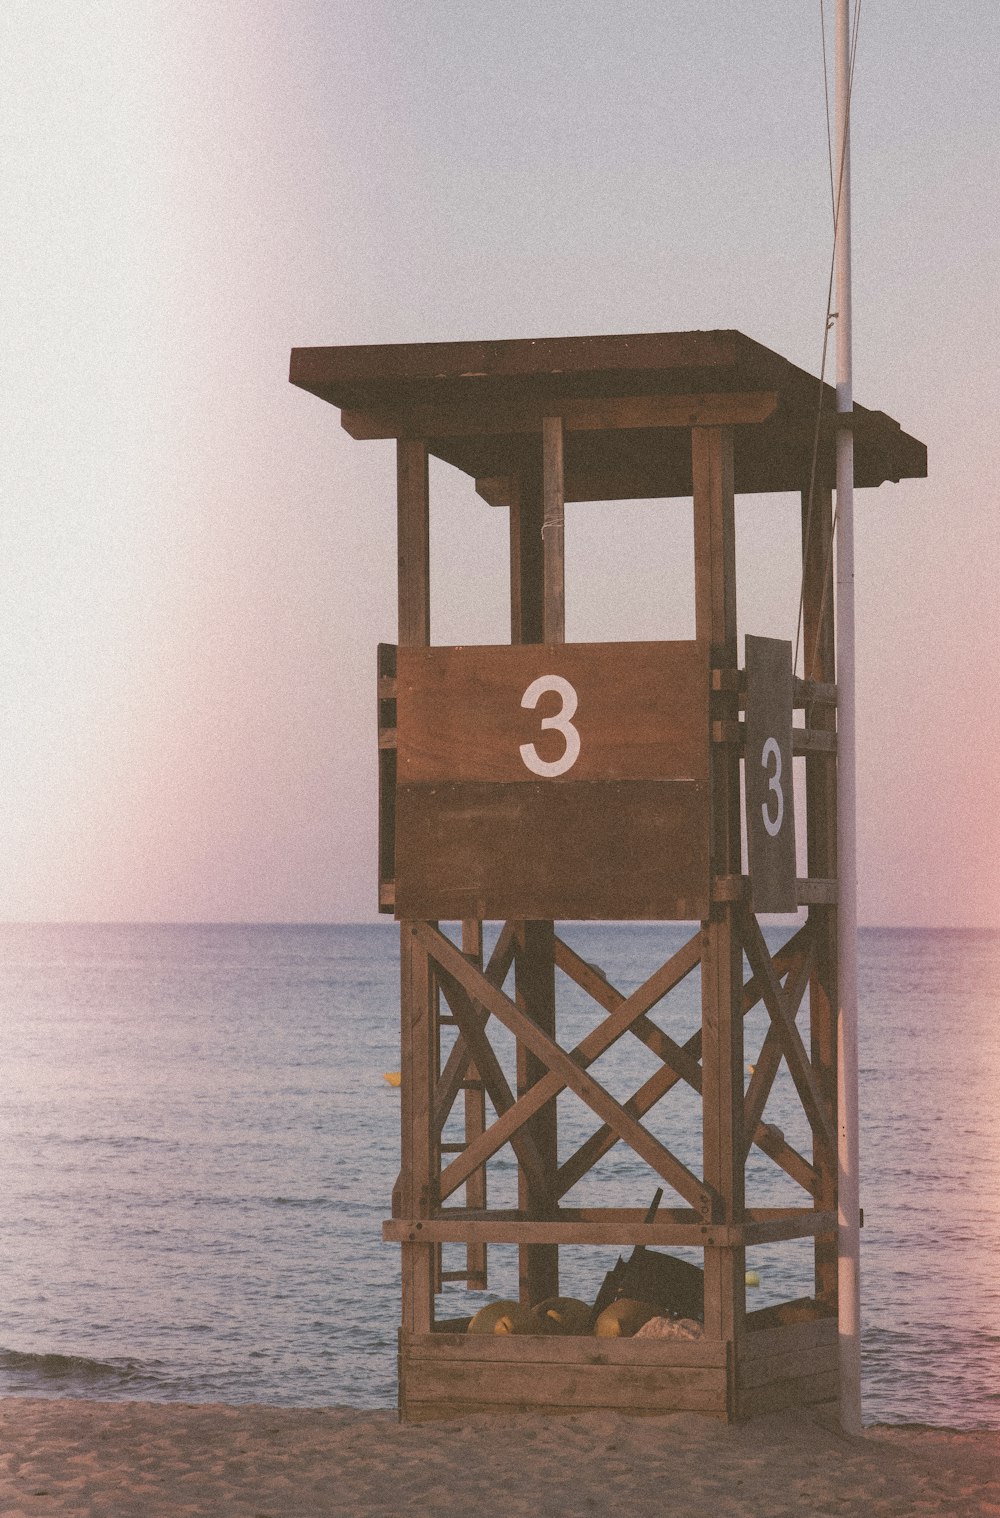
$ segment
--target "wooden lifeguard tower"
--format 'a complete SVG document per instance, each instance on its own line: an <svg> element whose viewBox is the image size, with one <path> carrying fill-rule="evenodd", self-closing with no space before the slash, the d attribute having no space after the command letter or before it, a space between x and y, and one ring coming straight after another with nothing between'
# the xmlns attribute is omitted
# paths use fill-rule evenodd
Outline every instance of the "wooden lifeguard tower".
<svg viewBox="0 0 1000 1518"><path fill-rule="evenodd" d="M379 650L380 908L401 920L402 1168L384 1237L402 1245L401 1417L416 1420L484 1410L616 1408L645 1413L692 1409L728 1419L837 1398L836 937L836 681L831 560L835 403L832 389L735 330L542 340L294 349L291 382L338 406L353 438L398 440L398 646ZM521 1299L531 1303L558 1293L560 1245L696 1247L704 1251L705 1338L695 1341L462 1335L434 1321L442 1244L465 1245L463 1280L485 1286L488 1245L519 1245ZM687 496L693 503L696 638L687 642L564 643L564 503ZM511 646L430 647L428 454L465 471L487 503L510 512ZM790 644L748 638L743 669L737 646L734 495L792 491L802 493L805 679L793 678ZM565 919L690 921L691 938L627 997L559 938ZM628 1145L676 1200L647 1223L641 1208L567 1208L560 1200L617 1143ZM815 1240L815 1290L807 1299L755 1313L746 1311L745 1250L790 1238ZM926 474L926 449L885 414L854 407L855 484L864 488ZM704 1146L699 1174L675 1156L642 1119L682 1083L701 1095ZM636 1038L657 1057L657 1071L621 1103L588 1069L622 1038ZM743 1172L751 1145L760 1148L802 1192L796 1207L747 1207ZM648 1015L681 981L700 971L701 1020L683 1044L667 1036ZM780 1063L787 1064L813 1139L800 1153L765 1116ZM573 1049L560 1044L557 970L594 998L595 1026ZM518 1208L488 1206L486 1164L508 1143L518 1159ZM595 1128L572 1153L560 1149L555 1098L568 1089L593 1113ZM809 916L778 953L770 954L756 914L805 906ZM797 879L791 771L804 755L808 871ZM744 1017L762 1001L770 1023L750 1079L744 1061ZM516 1039L516 1075L509 1080L490 1034L501 1025ZM441 1141L455 1104L464 1106L464 1141ZM503 925L484 963L483 920ZM461 947L439 929L440 920L461 921ZM455 1041L442 1061L441 1021L455 1026ZM741 821L741 757L744 762L746 838ZM796 1021L808 997L808 1032Z"/></svg>

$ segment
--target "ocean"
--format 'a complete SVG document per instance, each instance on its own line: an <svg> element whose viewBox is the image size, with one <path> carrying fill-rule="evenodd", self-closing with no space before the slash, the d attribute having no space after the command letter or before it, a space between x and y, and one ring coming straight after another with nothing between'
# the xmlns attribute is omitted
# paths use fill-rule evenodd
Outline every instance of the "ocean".
<svg viewBox="0 0 1000 1518"><path fill-rule="evenodd" d="M0 1394L369 1407L393 1404L399 1295L397 1248L380 1241L398 1163L399 1096L383 1075L398 1068L398 933L388 924L326 926L0 925ZM864 1418L870 1422L925 1422L967 1429L1000 1427L1000 935L986 932L864 929L860 942ZM687 937L687 928L646 924L563 924L563 936L627 992ZM810 1291L811 1248L803 1241L751 1250L750 1307ZM645 1205L655 1183L619 1146L567 1198L567 1205ZM698 1102L678 1087L647 1121L681 1158L698 1168ZM622 1099L651 1072L650 1056L631 1038L599 1060L594 1072ZM490 1292L474 1296L449 1283L441 1312L455 1316L515 1290L515 1250L490 1251ZM565 1250L563 1289L592 1298L618 1250ZM748 1168L748 1200L764 1206L798 1199L780 1171L756 1151ZM669 1033L684 1038L698 1026L697 977L691 978L655 1014ZM804 1146L804 1125L783 1072L765 1116ZM560 1036L574 1042L601 1014L566 982ZM574 1097L558 1099L564 1143L577 1144L595 1125ZM515 1167L501 1155L490 1166L491 1201L513 1204ZM747 1019L747 1060L752 1063L767 1023L760 1008ZM772 948L788 933L769 929Z"/></svg>

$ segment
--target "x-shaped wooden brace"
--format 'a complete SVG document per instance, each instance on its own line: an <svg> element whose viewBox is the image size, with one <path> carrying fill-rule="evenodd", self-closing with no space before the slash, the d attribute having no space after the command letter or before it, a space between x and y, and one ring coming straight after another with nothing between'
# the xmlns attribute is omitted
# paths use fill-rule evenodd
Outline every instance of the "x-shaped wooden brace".
<svg viewBox="0 0 1000 1518"><path fill-rule="evenodd" d="M808 972L800 971L793 985L783 988L753 911L743 910L741 914L744 948L753 973L761 987L761 994L772 1023L762 1053L765 1068L755 1091L753 1077L747 1093L745 1109L762 1111L781 1056L784 1057L814 1135L835 1153L837 1145L836 1133L818 1078L809 1058L796 1025L795 1017L808 979ZM767 1041L773 1036L770 1049Z"/></svg>
<svg viewBox="0 0 1000 1518"><path fill-rule="evenodd" d="M629 1114L640 1118L682 1079L701 1092L701 1030L679 1047L651 1023L646 1024L658 1037L658 1043L649 1040L641 1020L633 1030L665 1061L663 1068L652 1075L624 1105ZM814 1167L768 1125L760 1122L760 1112L755 1122L744 1127L753 1142L813 1196L820 1180ZM559 1167L556 1180L556 1197L564 1196L618 1140L618 1136L607 1123L599 1129ZM561 940L556 940L556 964L610 1013L623 1003L622 995ZM812 962L811 932L808 923L792 937L769 963L778 982L783 974L793 974L796 988L800 977L804 975L803 988ZM741 1011L744 1017L764 996L764 982L756 975L744 986ZM785 991L796 1010L803 992ZM700 942L697 934L690 945Z"/></svg>
<svg viewBox="0 0 1000 1518"><path fill-rule="evenodd" d="M696 940L691 941L613 1012L571 1052L567 1052L539 1028L519 1006L485 978L437 928L428 923L414 923L409 930L434 961L442 988L458 1015L449 995L449 981L456 982L472 1003L498 1018L550 1071L505 1112L442 1173L440 1194L442 1201L519 1129L537 1110L567 1086L600 1117L613 1133L643 1159L705 1218L712 1219L718 1200L716 1193L683 1164L594 1079L585 1069L687 974L700 957ZM481 1072L480 1047L469 1045ZM482 1043L490 1047L480 1027Z"/></svg>

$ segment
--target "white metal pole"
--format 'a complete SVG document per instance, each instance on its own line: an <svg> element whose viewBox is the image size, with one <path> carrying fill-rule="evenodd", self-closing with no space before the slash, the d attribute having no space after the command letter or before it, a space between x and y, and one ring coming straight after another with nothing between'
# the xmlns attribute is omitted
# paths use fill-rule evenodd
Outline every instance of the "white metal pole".
<svg viewBox="0 0 1000 1518"><path fill-rule="evenodd" d="M838 1175L838 1260L840 1416L845 1433L861 1434L860 1281L858 1095L856 787L853 435L849 419L838 426L836 453L837 546L838 814ZM850 93L851 54L848 0L837 0L836 39L837 210L836 221L836 384L838 413L847 417L852 411L851 221L850 210Z"/></svg>

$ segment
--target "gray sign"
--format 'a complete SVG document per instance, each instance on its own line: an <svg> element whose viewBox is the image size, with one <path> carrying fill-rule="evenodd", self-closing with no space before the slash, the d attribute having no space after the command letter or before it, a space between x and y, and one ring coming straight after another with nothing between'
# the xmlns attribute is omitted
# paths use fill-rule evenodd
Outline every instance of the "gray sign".
<svg viewBox="0 0 1000 1518"><path fill-rule="evenodd" d="M782 913L796 910L796 863L792 755L792 648L788 641L746 635L745 644L746 657L745 730L745 793L751 898L753 911Z"/></svg>

